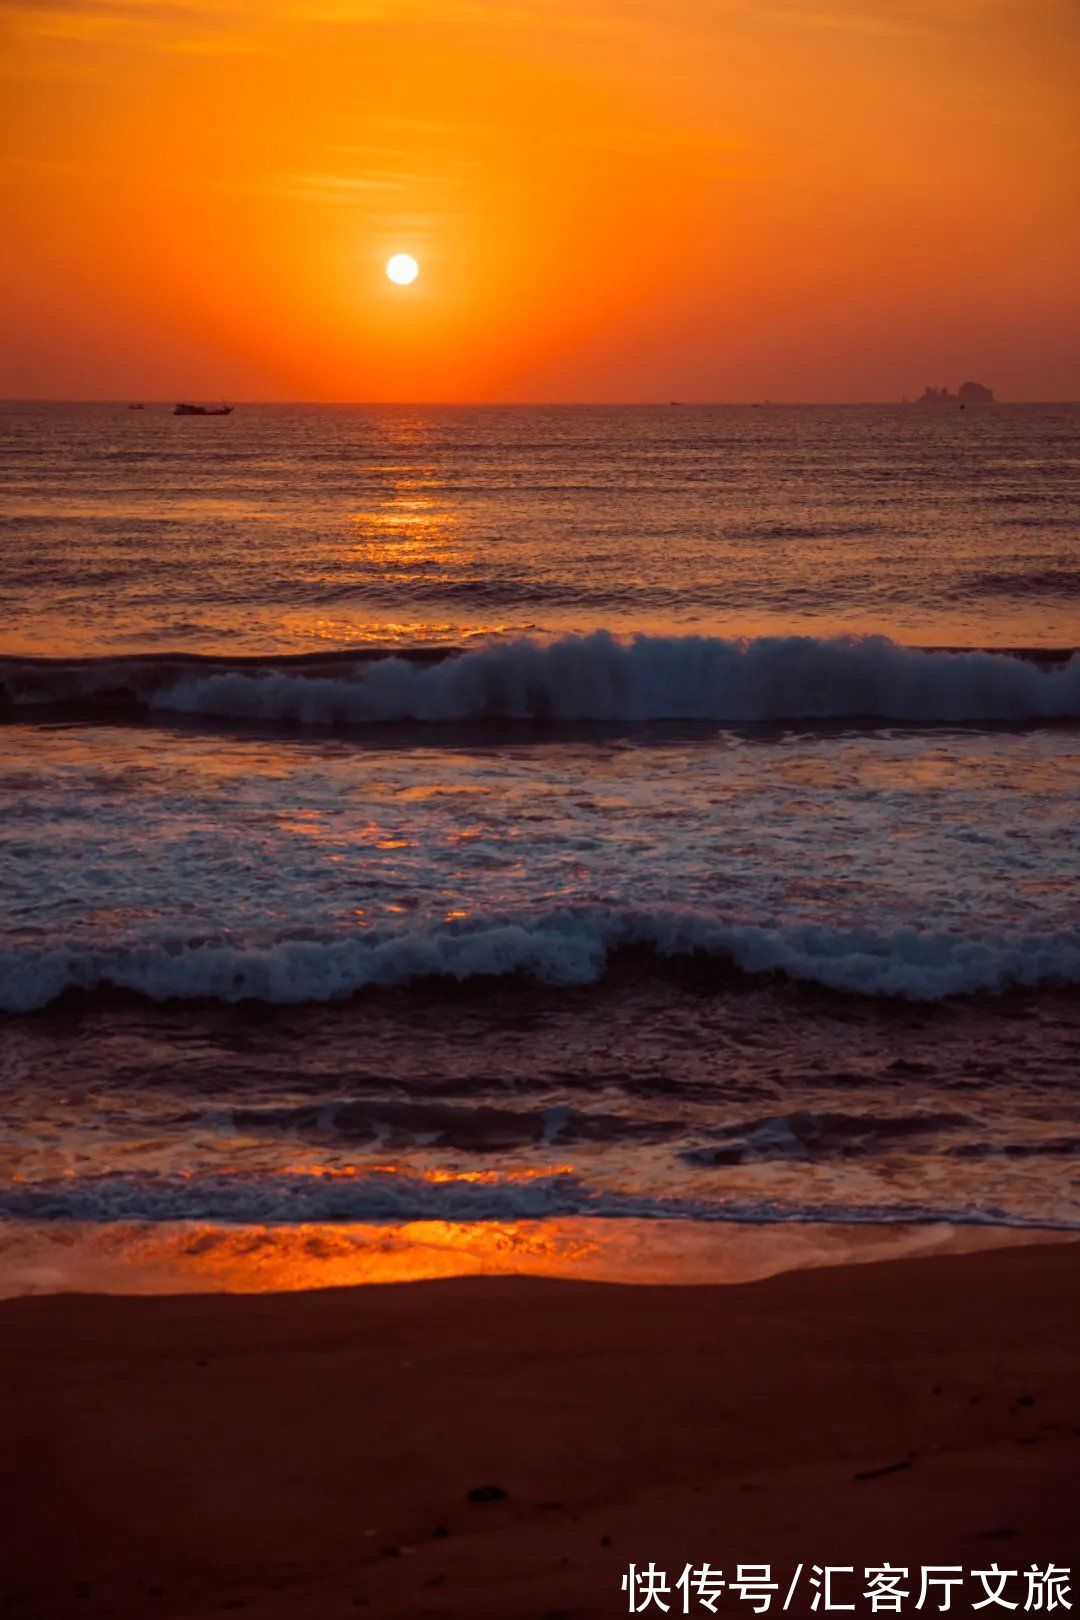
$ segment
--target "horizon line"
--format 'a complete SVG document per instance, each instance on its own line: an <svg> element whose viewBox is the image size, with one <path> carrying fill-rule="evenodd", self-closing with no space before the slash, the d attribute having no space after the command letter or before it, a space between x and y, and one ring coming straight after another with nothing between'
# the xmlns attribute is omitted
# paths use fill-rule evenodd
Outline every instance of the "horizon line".
<svg viewBox="0 0 1080 1620"><path fill-rule="evenodd" d="M777 408L886 406L923 403L920 399L895 398L833 399L707 399L703 398L619 400L497 399L469 400L404 398L395 399L240 398L232 396L236 406L275 406L300 405L321 407L388 408L524 409L533 408L563 409ZM0 405L37 404L60 405L130 405L133 401L142 405L169 406L176 402L171 398L130 395L109 397L92 396L0 395ZM1074 405L1080 403L1080 395L1060 398L1022 398L964 402L950 400L943 403L1002 405ZM206 395L199 398L217 399L219 395Z"/></svg>

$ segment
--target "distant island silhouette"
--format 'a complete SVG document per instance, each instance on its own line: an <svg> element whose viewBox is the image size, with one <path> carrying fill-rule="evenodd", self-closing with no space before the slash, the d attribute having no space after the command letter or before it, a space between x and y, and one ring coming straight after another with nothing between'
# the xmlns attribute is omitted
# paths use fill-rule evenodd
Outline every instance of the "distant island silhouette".
<svg viewBox="0 0 1080 1620"><path fill-rule="evenodd" d="M928 385L916 403L948 404L953 403L994 403L994 394L992 389L980 383L969 381L962 384L956 394L951 393L946 386L936 387Z"/></svg>

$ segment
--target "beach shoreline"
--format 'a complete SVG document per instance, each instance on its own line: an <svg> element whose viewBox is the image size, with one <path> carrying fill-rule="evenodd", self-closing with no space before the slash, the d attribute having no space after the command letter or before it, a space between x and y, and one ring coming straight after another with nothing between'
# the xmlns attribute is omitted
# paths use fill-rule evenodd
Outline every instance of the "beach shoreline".
<svg viewBox="0 0 1080 1620"><path fill-rule="evenodd" d="M0 1432L11 1493L0 1599L21 1614L198 1617L236 1608L248 1620L288 1615L603 1616L628 1612L621 1575L653 1559L674 1580L686 1563L770 1562L789 1576L797 1564L958 1564L968 1569L1069 1563L1078 1415L1074 1387L1078 1247L1059 1243L798 1271L731 1286L635 1286L521 1277L473 1277L291 1294L150 1296L40 1295L0 1303ZM726 1590L716 1612L754 1612ZM506 1494L476 1502L469 1493L489 1485ZM788 1612L809 1614L810 1590Z"/></svg>
<svg viewBox="0 0 1080 1620"><path fill-rule="evenodd" d="M475 1220L407 1220L383 1223L228 1224L205 1221L7 1221L0 1228L0 1301L30 1295L148 1296L297 1293L475 1277L528 1277L596 1284L718 1286L759 1281L785 1272L1080 1241L1076 1230L980 1222L821 1221L782 1219L753 1221L558 1216L541 1219Z"/></svg>

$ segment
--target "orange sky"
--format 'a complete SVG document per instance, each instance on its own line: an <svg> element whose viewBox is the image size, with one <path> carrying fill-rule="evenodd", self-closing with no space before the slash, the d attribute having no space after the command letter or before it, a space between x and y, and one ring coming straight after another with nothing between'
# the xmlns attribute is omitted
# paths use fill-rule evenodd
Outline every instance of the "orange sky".
<svg viewBox="0 0 1080 1620"><path fill-rule="evenodd" d="M987 380L1007 399L1080 396L1076 298L1077 0L0 0L0 230L0 396L358 400L890 399L937 381ZM382 266L393 250L413 251L423 268L413 288L392 288Z"/></svg>

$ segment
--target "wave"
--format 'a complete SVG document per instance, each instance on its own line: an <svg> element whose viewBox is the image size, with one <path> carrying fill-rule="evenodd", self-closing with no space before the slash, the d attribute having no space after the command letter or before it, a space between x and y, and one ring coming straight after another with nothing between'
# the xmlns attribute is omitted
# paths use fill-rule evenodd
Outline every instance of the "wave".
<svg viewBox="0 0 1080 1620"><path fill-rule="evenodd" d="M923 1137L937 1138L944 1133L969 1126L971 1122L963 1115L928 1111L898 1116L802 1110L787 1114L773 1115L717 1130L710 1134L719 1139L718 1144L684 1149L679 1155L684 1162L699 1167L719 1166L788 1160L819 1163L826 1157L861 1157L878 1147L908 1150Z"/></svg>
<svg viewBox="0 0 1080 1620"><path fill-rule="evenodd" d="M1018 595L1051 595L1057 598L1080 595L1080 570L1068 567L1044 567L1026 571L990 570L968 576L959 582L951 594L958 599L975 595L996 595L1003 592Z"/></svg>
<svg viewBox="0 0 1080 1620"><path fill-rule="evenodd" d="M231 1109L227 1123L244 1135L284 1135L319 1141L371 1145L391 1152L422 1145L469 1153L491 1153L531 1147L558 1147L619 1141L658 1142L676 1136L685 1129L680 1120L644 1120L606 1112L584 1112L559 1102L538 1108L509 1108L493 1104L465 1105L426 1100L357 1099L306 1104Z"/></svg>
<svg viewBox="0 0 1080 1620"><path fill-rule="evenodd" d="M1080 656L1021 656L981 651L932 651L903 647L883 637L765 637L747 640L692 636L618 638L606 630L549 641L527 638L489 643L475 650L419 648L406 656L371 651L256 660L171 655L73 660L0 659L0 707L15 716L62 704L98 714L136 713L306 725L358 726L389 722L457 722L473 720L642 722L696 720L736 724L867 719L919 723L1027 722L1080 717Z"/></svg>
<svg viewBox="0 0 1080 1620"><path fill-rule="evenodd" d="M284 938L270 945L211 942L9 947L0 952L0 1009L21 1013L43 1008L68 992L127 991L158 1001L204 999L289 1004L341 1000L372 986L396 986L427 979L466 981L518 976L556 985L584 985L600 980L614 952L637 948L659 959L696 958L745 975L773 975L862 996L931 1001L962 994L999 993L1010 988L1080 983L1080 931L1006 937L996 934L972 936L907 927L889 932L811 924L730 924L693 909L636 910L600 905L565 908L540 915L502 916L424 927L401 927L361 937Z"/></svg>
<svg viewBox="0 0 1080 1620"><path fill-rule="evenodd" d="M821 1163L824 1159L863 1157L879 1148L918 1152L928 1137L936 1150L940 1137L973 1127L967 1115L923 1110L897 1115L802 1110L765 1116L726 1126L692 1128L683 1118L640 1118L604 1111L583 1111L564 1103L527 1107L373 1098L230 1108L221 1124L245 1136L276 1137L397 1152L421 1146L472 1154L486 1154L541 1147L554 1149L614 1143L658 1144L696 1136L705 1140L679 1149L679 1159L692 1166L707 1167L790 1160ZM1039 1144L994 1142L989 1152L1021 1155L1069 1152L1070 1145L1059 1140ZM968 1142L953 1149L962 1157L969 1149ZM969 1146L984 1152L982 1143Z"/></svg>
<svg viewBox="0 0 1080 1620"><path fill-rule="evenodd" d="M536 1174L428 1177L386 1170L322 1172L240 1172L194 1176L150 1172L87 1174L12 1185L0 1191L0 1218L31 1221L126 1222L206 1221L235 1224L382 1223L431 1220L461 1222L553 1219L569 1217L667 1219L760 1224L934 1224L1002 1226L1051 1230L1078 1230L1080 1222L1009 1212L998 1206L974 1204L948 1208L901 1201L864 1204L851 1202L793 1205L767 1199L657 1195L591 1184L570 1170Z"/></svg>

